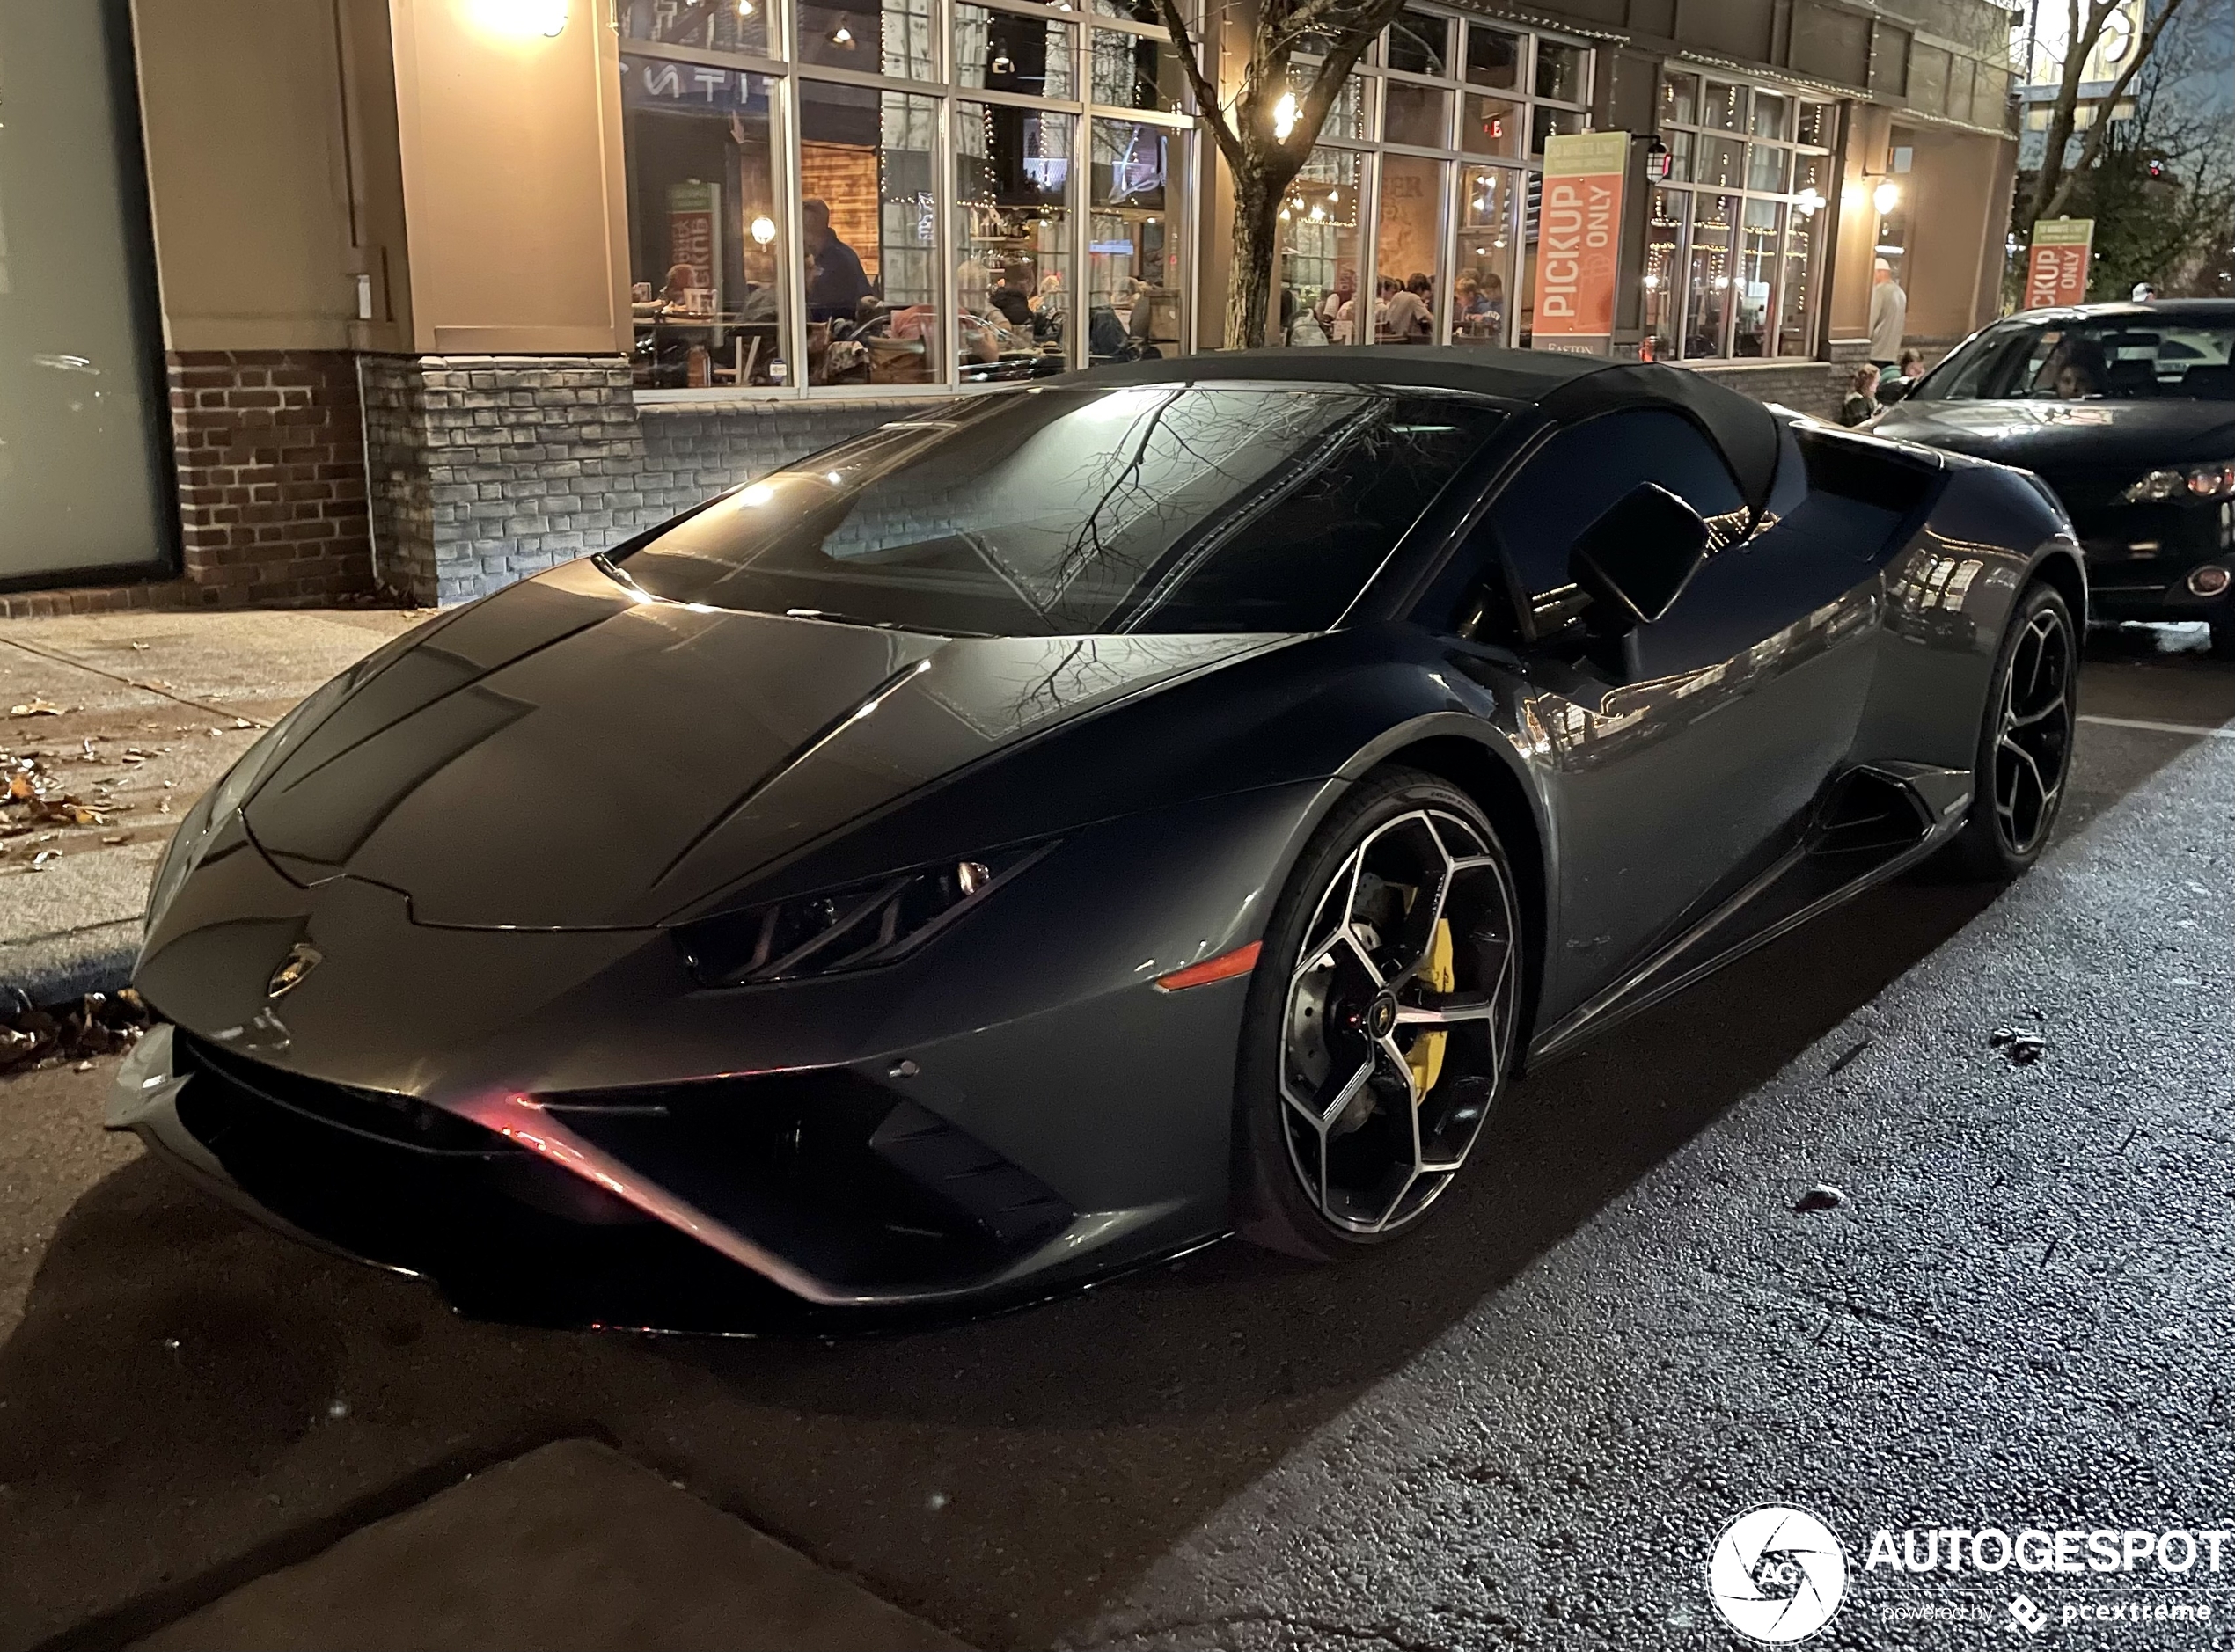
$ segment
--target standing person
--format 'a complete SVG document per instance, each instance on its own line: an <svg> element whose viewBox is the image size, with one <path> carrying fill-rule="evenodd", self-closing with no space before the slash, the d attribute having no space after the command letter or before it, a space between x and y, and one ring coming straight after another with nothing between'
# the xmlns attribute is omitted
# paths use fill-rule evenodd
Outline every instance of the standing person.
<svg viewBox="0 0 2235 1652"><path fill-rule="evenodd" d="M1900 354L1906 326L1907 296L1887 259L1881 257L1875 259L1868 326L1870 361L1882 371L1895 366Z"/></svg>
<svg viewBox="0 0 2235 1652"><path fill-rule="evenodd" d="M1878 413L1875 395L1880 375L1877 365L1865 363L1856 369L1852 376L1850 391L1843 402L1838 420L1843 426L1852 428L1862 424Z"/></svg>
<svg viewBox="0 0 2235 1652"><path fill-rule="evenodd" d="M873 290L858 254L833 233L828 203L819 198L810 197L802 201L806 259L805 297L810 321L853 320L861 300Z"/></svg>

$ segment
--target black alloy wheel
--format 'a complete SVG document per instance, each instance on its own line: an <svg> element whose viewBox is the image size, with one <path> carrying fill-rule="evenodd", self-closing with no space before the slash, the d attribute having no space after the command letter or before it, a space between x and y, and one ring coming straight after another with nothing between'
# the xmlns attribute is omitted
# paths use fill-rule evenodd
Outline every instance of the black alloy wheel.
<svg viewBox="0 0 2235 1652"><path fill-rule="evenodd" d="M2012 612L1990 683L1975 770L1974 801L1954 852L1965 868L1982 879L2000 880L2014 876L2037 861L2050 837L2063 798L2076 730L2078 653L2075 629L2062 596L2047 584L2036 584L2025 590Z"/></svg>
<svg viewBox="0 0 2235 1652"><path fill-rule="evenodd" d="M1369 776L1317 830L1280 901L1251 990L1242 1050L1237 1188L1244 1235L1271 1247L1324 1261L1353 1254L1411 1232L1461 1171L1492 1107L1513 1057L1526 969L1514 881L1497 832L1471 799L1436 776L1393 769Z"/></svg>

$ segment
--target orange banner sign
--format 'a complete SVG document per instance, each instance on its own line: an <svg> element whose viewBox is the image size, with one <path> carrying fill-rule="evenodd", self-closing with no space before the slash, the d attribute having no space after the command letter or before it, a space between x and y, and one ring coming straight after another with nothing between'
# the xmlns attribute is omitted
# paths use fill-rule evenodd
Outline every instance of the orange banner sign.
<svg viewBox="0 0 2235 1652"><path fill-rule="evenodd" d="M1553 136L1547 141L1542 194L1532 332L1536 347L1601 355L1612 332L1621 226L1621 205L1630 145L1628 132L1610 131Z"/></svg>
<svg viewBox="0 0 2235 1652"><path fill-rule="evenodd" d="M2093 220L2063 218L2036 222L2029 253L2024 308L2030 309L2072 305L2085 303L2092 252Z"/></svg>

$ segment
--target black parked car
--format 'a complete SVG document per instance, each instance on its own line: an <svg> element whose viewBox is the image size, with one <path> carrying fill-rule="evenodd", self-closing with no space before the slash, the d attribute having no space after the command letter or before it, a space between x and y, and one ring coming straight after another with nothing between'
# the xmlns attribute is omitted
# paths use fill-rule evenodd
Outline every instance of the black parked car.
<svg viewBox="0 0 2235 1652"><path fill-rule="evenodd" d="M1520 353L1313 348L1147 363L937 406L736 490L627 544L439 617L310 697L189 813L157 875L136 984L165 1020L125 1064L110 1116L216 1193L339 1251L430 1276L474 1312L580 1323L718 1327L789 1302L823 1312L1006 1297L1176 1252L1233 1230L1309 1257L1343 1259L1415 1232L1462 1168L1509 1081L1861 889L1944 848L1987 877L2013 876L2041 852L2063 792L2085 574L2055 501L2018 471L1804 424L1677 369Z"/></svg>
<svg viewBox="0 0 2235 1652"><path fill-rule="evenodd" d="M2210 624L2216 653L2235 657L2235 303L2185 300L2026 312L1983 329L1910 386L1890 386L1895 404L1872 425L1877 433L2022 466L2047 479L2070 514L2089 565L2095 617L2103 620L2204 620Z"/></svg>

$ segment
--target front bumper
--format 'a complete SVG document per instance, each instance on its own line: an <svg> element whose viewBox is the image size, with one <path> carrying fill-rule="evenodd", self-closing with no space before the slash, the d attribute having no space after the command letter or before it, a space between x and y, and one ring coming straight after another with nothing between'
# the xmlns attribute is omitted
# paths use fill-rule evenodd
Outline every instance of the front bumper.
<svg viewBox="0 0 2235 1652"><path fill-rule="evenodd" d="M796 1328L961 1303L994 1305L1059 1284L1121 1236L1122 1213L1081 1217L1042 1184L911 1101L846 1090L846 1075L779 1075L780 1095L727 1098L720 1109L662 1109L638 1095L612 1107L544 1107L514 1096L501 1128L411 1100L304 1079L161 1025L123 1063L111 1094L106 1127L128 1130L201 1188L283 1233L348 1259L431 1280L462 1310L479 1317L540 1324L696 1331Z"/></svg>
<svg viewBox="0 0 2235 1652"><path fill-rule="evenodd" d="M2229 593L2200 596L2187 588L2188 576L2198 567L2216 564L2235 572L2235 502L2112 504L2073 513L2088 568L2091 618L2102 620L2218 620L2231 615Z"/></svg>
<svg viewBox="0 0 2235 1652"><path fill-rule="evenodd" d="M780 1318L1000 1304L1184 1250L1227 1227L1234 1067L1246 980L1161 993L1152 977L1249 938L1307 798L1301 788L1247 793L1081 828L1015 889L921 954L878 971L758 988L700 989L666 932L454 931L414 923L406 896L344 875L303 888L241 838L205 857L158 917L135 981L169 1029L146 1042L120 1089L116 1120L211 1190L289 1232L350 1256L430 1277L469 1312L533 1322L721 1329ZM275 998L274 969L306 942L323 961Z"/></svg>

